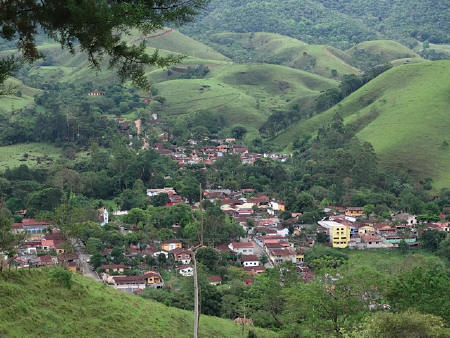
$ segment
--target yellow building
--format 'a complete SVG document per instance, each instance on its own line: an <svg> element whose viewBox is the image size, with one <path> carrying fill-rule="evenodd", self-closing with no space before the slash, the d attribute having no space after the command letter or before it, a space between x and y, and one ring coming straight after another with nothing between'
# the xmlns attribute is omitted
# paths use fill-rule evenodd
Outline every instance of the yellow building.
<svg viewBox="0 0 450 338"><path fill-rule="evenodd" d="M162 250L163 250L168 252L178 248L182 248L182 244L181 241L173 239L169 240L167 240L162 242L161 245Z"/></svg>
<svg viewBox="0 0 450 338"><path fill-rule="evenodd" d="M362 216L364 213L364 209L361 207L348 207L345 212L346 217L347 216L356 217Z"/></svg>
<svg viewBox="0 0 450 338"><path fill-rule="evenodd" d="M334 248L346 248L350 240L350 227L341 224L333 221L320 221L319 224L320 225L328 230L328 232L330 243Z"/></svg>

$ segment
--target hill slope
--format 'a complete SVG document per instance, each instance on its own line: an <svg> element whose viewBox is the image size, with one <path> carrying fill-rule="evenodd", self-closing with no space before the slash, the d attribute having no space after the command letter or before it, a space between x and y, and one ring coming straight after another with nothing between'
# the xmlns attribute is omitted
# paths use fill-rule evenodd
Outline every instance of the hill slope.
<svg viewBox="0 0 450 338"><path fill-rule="evenodd" d="M186 56L181 63L168 70L160 69L150 69L148 75L153 87L158 91L158 96L163 98L164 104L159 104L155 99L152 103L152 110L163 116L174 116L204 110L223 115L228 125L245 124L252 129L249 134L256 134L256 130L275 109L284 109L296 103L314 99L322 90L337 86L337 81L293 68L269 64L234 64L229 59L213 49L176 31L168 29L146 38L150 54L157 48L162 55L173 54ZM46 83L64 82L79 85L86 84L94 88L89 90L100 90L104 87L118 81L114 71L110 70L95 72L90 68L84 55L80 54L74 56L66 51L62 51L57 44L43 44L40 49L45 53L46 59L34 65L24 77L39 87ZM196 68L199 64L209 68L207 74L186 78L185 74L188 67ZM315 53L321 56L320 63L324 73L330 72L323 63L323 51ZM143 37L130 36L130 44L139 43ZM123 115L132 120L135 116L134 111ZM343 69L347 66L343 63L338 65ZM149 94L141 93L142 99ZM6 99L0 97L0 104ZM329 62L334 67L335 63Z"/></svg>
<svg viewBox="0 0 450 338"><path fill-rule="evenodd" d="M74 275L74 284L70 290L59 285L51 279L47 269L29 271L25 270L0 274L0 336L5 337L45 336L50 337L124 337L128 336L141 337L192 337L193 312L170 308L164 305L120 292L108 286L78 275ZM241 335L241 326L231 321L213 317L201 316L199 336L204 337L236 337ZM257 337L270 337L276 334L265 330L255 329Z"/></svg>
<svg viewBox="0 0 450 338"><path fill-rule="evenodd" d="M275 139L278 144L285 146L304 133L313 133L320 127L332 118L337 111L344 117L346 123L360 120L363 126L357 135L361 140L371 142L375 149L383 166L407 171L419 178L432 177L434 181L433 187L438 188L450 185L450 139L448 132L450 125L450 116L449 112L450 102L450 61L426 62L400 66L394 68L382 74L355 92L331 109L315 116L308 120L297 123Z"/></svg>
<svg viewBox="0 0 450 338"><path fill-rule="evenodd" d="M208 64L210 72L205 78L197 79L172 79L162 71L151 74L151 78L158 78L158 82L154 82L159 94L167 100L161 109L164 115L177 115L202 110L221 113L230 124L246 124L251 127L259 127L274 109L283 109L299 100L317 97L320 91L337 85L336 81L298 70L282 66L266 64L232 64L220 65Z"/></svg>
<svg viewBox="0 0 450 338"><path fill-rule="evenodd" d="M303 70L323 76L331 78L336 78L344 74L357 73L359 71L329 51L334 48L323 45L311 45L296 39L286 36L270 33L217 33L209 37L211 45L216 49L236 61L245 62L266 62L275 64L279 64ZM331 70L336 70L337 74L333 75Z"/></svg>

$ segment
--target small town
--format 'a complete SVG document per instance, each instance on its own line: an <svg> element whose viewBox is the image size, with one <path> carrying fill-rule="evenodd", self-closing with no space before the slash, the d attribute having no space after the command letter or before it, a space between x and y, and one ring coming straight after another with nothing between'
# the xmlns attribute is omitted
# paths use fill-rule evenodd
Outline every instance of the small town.
<svg viewBox="0 0 450 338"><path fill-rule="evenodd" d="M429 223L418 221L416 216L408 213L391 214L391 219L379 221L372 217L370 210L362 207L350 207L328 206L322 209L325 216L315 224L300 224L298 218L302 213L286 213L284 201L271 199L268 195L261 193L254 193L253 189L243 189L239 191L232 191L228 189L212 189L203 191L204 201L220 204L220 210L242 227L244 235L232 241L219 243L212 248L218 253L226 257L230 266L237 267L248 273L247 284L252 282L252 275L263 273L267 269L287 262L292 263L298 273L306 283L315 276L304 260L305 254L316 242L338 249L370 250L383 249L400 250L403 245L412 250L418 250L420 245L417 239L423 231L434 230L445 233L450 233L450 222L435 222ZM146 245L139 243L120 248L120 260L113 255L113 247L105 247L101 253L103 260L109 263L93 267L88 254L75 245L75 249L61 230L47 222L26 218L26 210L20 210L17 214L23 217L21 221L12 225L13 232L26 234L25 239L17 249L17 255L8 259L8 265L17 268L24 268L50 266L61 266L101 281L119 290L137 295L146 288L161 288L166 284L162 276L166 270L171 271L181 278L192 277L193 271L190 246L179 236L179 225L173 224L170 228L173 233L171 239L145 238ZM123 219L130 211L109 211L102 207L98 212L99 225L118 227L123 234L132 233L139 233L140 229L124 223ZM148 199L163 194L168 196L168 207L187 203L171 186L160 189L147 189ZM221 275L209 275L208 279L213 286L223 282ZM162 268L148 263L160 261L173 263ZM442 211L441 218L445 219L450 212L448 208ZM198 209L199 203L192 207ZM132 268L130 261L134 263Z"/></svg>
<svg viewBox="0 0 450 338"><path fill-rule="evenodd" d="M450 0L300 0L124 0L0 0L0 338L24 337L281 338L448 338L450 331Z"/></svg>

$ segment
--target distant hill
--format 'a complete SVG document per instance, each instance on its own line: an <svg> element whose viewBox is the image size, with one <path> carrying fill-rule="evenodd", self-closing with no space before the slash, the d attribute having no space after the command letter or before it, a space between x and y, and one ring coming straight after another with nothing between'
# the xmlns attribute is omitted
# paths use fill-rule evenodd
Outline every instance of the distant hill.
<svg viewBox="0 0 450 338"><path fill-rule="evenodd" d="M406 1L396 0L385 1L373 0L305 0L300 2L295 0L280 0L276 1L260 0L213 0L206 11L193 23L183 27L182 32L206 42L210 34L221 32L266 32L277 33L290 36L300 40L315 44L329 44L341 48L365 41L380 38L407 41L412 44L427 40L433 43L450 43L450 9L446 0L410 0Z"/></svg>
<svg viewBox="0 0 450 338"><path fill-rule="evenodd" d="M216 50L171 29L166 29L146 37L132 35L129 39L129 44L137 44L145 38L150 54L157 48L162 55L172 54L185 56L181 63L167 69L149 69L148 75L153 88L158 92L159 101L153 99L151 108L162 116L174 116L203 110L222 115L230 128L236 124L245 124L249 129L249 136L256 136L257 129L274 110L287 108L297 103L313 100L323 90L337 86L337 80L285 66L269 64L236 64ZM68 51L64 51L56 44L44 44L39 48L47 57L21 73L36 86L41 86L46 83L50 86L58 82L65 82L78 85L91 83L100 88L118 81L114 72L108 69L98 72L92 70L83 54L71 55ZM343 72L350 67L332 55L331 61L327 61L324 47L310 47L306 45L305 52L317 56L318 72L331 76L326 65L334 66ZM200 65L209 71L205 74L187 77L185 74L189 68L194 69ZM9 102L17 99L12 97L0 98L0 106ZM134 119L135 113L124 114L125 118ZM291 39L296 45L302 45L302 42ZM143 98L149 94L142 93ZM32 97L28 102L32 103Z"/></svg>
<svg viewBox="0 0 450 338"><path fill-rule="evenodd" d="M20 271L0 274L0 336L5 337L126 337L192 337L193 312L168 307L162 304L118 291L110 287L79 275L73 275L74 282L72 288L68 289L59 285L50 278L50 269L34 269L30 272L24 269ZM241 335L242 327L228 320L202 315L200 319L199 337L237 337ZM275 333L255 328L255 332L258 337L275 337Z"/></svg>
<svg viewBox="0 0 450 338"><path fill-rule="evenodd" d="M342 59L334 53L335 48L323 45L311 45L296 39L278 34L256 32L258 33L220 33L214 34L209 37L210 45L237 62L263 62L275 64L279 64L306 71L326 77L336 79L345 74L359 73L358 69L348 64Z"/></svg>
<svg viewBox="0 0 450 338"><path fill-rule="evenodd" d="M220 113L231 124L244 124L249 127L258 128L266 119L274 109L282 109L304 99L314 99L323 90L337 86L337 82L320 76L287 67L267 64L208 64L210 73L201 79L179 79L168 76L166 71L158 71L149 76L159 80L154 86L166 100L161 110L166 115L177 115L202 110Z"/></svg>
<svg viewBox="0 0 450 338"><path fill-rule="evenodd" d="M338 112L344 117L346 123L359 122L360 130L356 136L362 140L371 142L379 157L381 165L406 171L418 178L432 177L434 181L434 188L439 188L450 185L450 137L448 133L450 126L450 116L449 112L450 100L449 94L450 90L450 61L436 61L405 65L395 67L377 77L355 92L334 107L305 121L300 121L273 140L281 146L286 146L297 137L307 133L313 133L328 121Z"/></svg>
<svg viewBox="0 0 450 338"><path fill-rule="evenodd" d="M346 51L346 53L351 59L354 65L367 68L381 64L387 63L395 60L409 58L421 58L417 53L405 46L393 40L376 40L372 41L367 41L360 43Z"/></svg>

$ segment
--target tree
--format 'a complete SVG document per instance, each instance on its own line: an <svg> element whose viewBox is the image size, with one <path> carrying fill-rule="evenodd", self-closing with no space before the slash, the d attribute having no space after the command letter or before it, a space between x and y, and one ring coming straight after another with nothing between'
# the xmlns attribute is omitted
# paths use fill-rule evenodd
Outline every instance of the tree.
<svg viewBox="0 0 450 338"><path fill-rule="evenodd" d="M406 312L395 313L379 312L367 318L362 326L350 333L348 337L378 337L387 338L410 337L446 337L450 336L450 329L445 327L445 323L442 318L428 314L423 314L414 310L410 310Z"/></svg>
<svg viewBox="0 0 450 338"><path fill-rule="evenodd" d="M71 289L73 283L72 278L72 273L70 270L66 270L62 268L58 267L54 269L53 269L51 273L51 279L61 286L62 286L68 289Z"/></svg>
<svg viewBox="0 0 450 338"><path fill-rule="evenodd" d="M15 252L15 248L23 239L23 235L19 234L13 234L11 226L11 222L8 218L3 215L3 212L0 212L0 252L6 254L9 258L14 256ZM3 268L3 255L0 255L0 272Z"/></svg>
<svg viewBox="0 0 450 338"><path fill-rule="evenodd" d="M145 44L142 40L136 45L126 40L130 37L130 29L137 29L144 34L148 34L171 24L179 24L191 21L196 13L206 5L207 0L193 0L189 1L177 0L147 1L143 0L123 1L89 0L59 0L55 1L12 1L2 2L2 8L0 12L0 37L7 40L12 41L16 39L18 48L24 60L32 63L43 56L36 46L36 37L38 31L42 31L72 53L78 48L87 54L90 64L97 68L101 68L101 60L109 56L109 64L117 69L118 75L122 80L129 79L142 86L148 87L148 83L144 76L144 66L153 65L164 67L180 59L174 56L161 57L156 50L151 56L145 52ZM8 76L17 70L19 59L12 57L0 60L0 86Z"/></svg>
<svg viewBox="0 0 450 338"><path fill-rule="evenodd" d="M247 132L247 129L245 127L239 126L235 126L231 131L232 136L237 139L242 139Z"/></svg>
<svg viewBox="0 0 450 338"><path fill-rule="evenodd" d="M445 233L437 230L428 230L423 232L421 237L420 238L423 248L424 248L431 251L436 251L439 247L441 241L445 239L446 235Z"/></svg>
<svg viewBox="0 0 450 338"><path fill-rule="evenodd" d="M398 275L388 290L387 297L390 304L394 310L403 311L413 308L420 312L424 312L440 316L450 323L450 278L443 266L429 266L427 267L417 267L409 271L404 272Z"/></svg>
<svg viewBox="0 0 450 338"><path fill-rule="evenodd" d="M399 246L398 246L401 253L406 254L409 250L409 246L407 242L403 239L402 239L399 244Z"/></svg>
<svg viewBox="0 0 450 338"><path fill-rule="evenodd" d="M375 206L372 204L368 204L363 207L363 211L366 216L366 217L368 220L370 216L375 210Z"/></svg>
<svg viewBox="0 0 450 338"><path fill-rule="evenodd" d="M261 254L259 257L259 260L260 262L263 266L268 263L268 258L265 254Z"/></svg>
<svg viewBox="0 0 450 338"><path fill-rule="evenodd" d="M197 250L196 256L198 263L200 263L207 267L211 272L215 272L218 265L220 259L220 255L217 251L210 247L205 247L207 248L201 248Z"/></svg>
<svg viewBox="0 0 450 338"><path fill-rule="evenodd" d="M329 237L326 233L322 232L318 232L317 235L317 242L324 244L327 244L329 241Z"/></svg>
<svg viewBox="0 0 450 338"><path fill-rule="evenodd" d="M342 328L352 328L355 321L360 319L362 314L369 312L369 302L374 301L379 301L380 274L374 269L361 268L334 276L329 274L322 275L320 280L314 280L309 283L296 283L282 291L285 301L284 316L286 336L292 336L292 332L315 332L314 336L331 336L340 335Z"/></svg>

